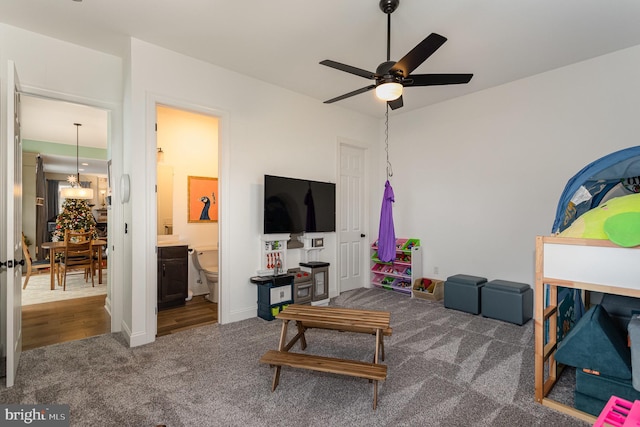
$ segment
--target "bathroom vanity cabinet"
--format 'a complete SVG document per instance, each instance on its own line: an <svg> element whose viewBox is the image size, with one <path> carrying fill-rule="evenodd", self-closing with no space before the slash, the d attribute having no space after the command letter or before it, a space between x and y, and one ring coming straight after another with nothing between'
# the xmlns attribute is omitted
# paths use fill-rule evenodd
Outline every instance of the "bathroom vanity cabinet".
<svg viewBox="0 0 640 427"><path fill-rule="evenodd" d="M158 310L160 310L185 304L185 299L188 295L188 245L158 247L158 269L157 273L158 283Z"/></svg>

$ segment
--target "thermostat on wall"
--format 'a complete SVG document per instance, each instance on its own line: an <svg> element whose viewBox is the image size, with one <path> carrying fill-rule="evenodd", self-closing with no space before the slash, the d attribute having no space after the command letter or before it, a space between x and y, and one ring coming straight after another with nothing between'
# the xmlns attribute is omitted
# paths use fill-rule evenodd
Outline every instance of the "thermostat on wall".
<svg viewBox="0 0 640 427"><path fill-rule="evenodd" d="M312 240L312 247L323 247L324 241L323 243L323 238L315 238L313 239Z"/></svg>

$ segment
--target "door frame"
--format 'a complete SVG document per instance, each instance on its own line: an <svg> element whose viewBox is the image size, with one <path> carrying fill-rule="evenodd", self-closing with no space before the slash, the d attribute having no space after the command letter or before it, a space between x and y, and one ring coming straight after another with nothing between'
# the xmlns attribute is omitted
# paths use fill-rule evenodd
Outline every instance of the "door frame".
<svg viewBox="0 0 640 427"><path fill-rule="evenodd" d="M225 287L225 272L230 271L230 259L224 249L230 247L230 236L224 225L229 224L229 205L225 201L229 200L229 185L228 174L230 159L228 144L229 117L227 112L215 108L193 103L156 93L148 93L146 108L146 143L147 165L146 176L147 182L156 183L157 141L157 135L155 130L156 118L156 107L160 105L179 110L187 111L218 118L218 189L221 202L219 207L218 232L218 253L219 259L218 288L218 323L222 324L232 322L230 308L230 294ZM145 317L147 324L151 327L147 330L148 336L153 342L157 333L157 251L153 250L146 258L145 262L148 280L146 292L147 310ZM156 248L157 242L157 198L155 192L146 192L145 204L149 215L146 225L146 246Z"/></svg>
<svg viewBox="0 0 640 427"><path fill-rule="evenodd" d="M107 297L105 303L105 309L109 312L111 319L111 333L121 331L123 314L123 286L124 280L121 255L123 251L116 251L117 248L121 248L123 244L122 235L114 231L122 229L123 219L123 212L121 203L112 203L108 219L109 223L108 234L109 261L107 265ZM20 93L26 96L40 97L55 101L67 102L99 109L106 111L108 116L107 130L108 134L107 143L108 156L112 161L113 172L122 170L122 108L121 104L112 103L39 88L27 85L22 85ZM116 272L121 272L116 278Z"/></svg>

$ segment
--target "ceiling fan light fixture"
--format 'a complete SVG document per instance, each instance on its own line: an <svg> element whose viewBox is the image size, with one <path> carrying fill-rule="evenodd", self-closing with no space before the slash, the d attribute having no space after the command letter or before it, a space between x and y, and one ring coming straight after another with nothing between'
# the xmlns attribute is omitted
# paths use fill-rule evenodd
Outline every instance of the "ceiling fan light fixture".
<svg viewBox="0 0 640 427"><path fill-rule="evenodd" d="M367 86L330 99L323 102L328 104L370 91L375 88L377 97L388 102L388 106L394 110L403 107L403 87L413 87L458 84L464 84L470 81L474 74L412 74L418 67L446 42L447 38L436 33L432 33L420 42L397 62L390 60L391 34L391 14L399 7L400 0L379 0L379 7L387 16L387 26L386 61L378 65L375 73L367 70L330 60L322 60L320 64L361 77L375 82Z"/></svg>
<svg viewBox="0 0 640 427"><path fill-rule="evenodd" d="M397 99L402 96L403 88L402 84L395 82L388 82L378 85L376 88L376 96L380 99L387 101L392 101Z"/></svg>

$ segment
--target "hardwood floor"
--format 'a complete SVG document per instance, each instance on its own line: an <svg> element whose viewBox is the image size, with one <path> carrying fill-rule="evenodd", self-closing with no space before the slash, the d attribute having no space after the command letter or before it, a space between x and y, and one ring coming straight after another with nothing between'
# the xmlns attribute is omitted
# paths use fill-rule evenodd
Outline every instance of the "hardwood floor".
<svg viewBox="0 0 640 427"><path fill-rule="evenodd" d="M210 302L202 296L194 296L191 301L187 301L184 306L160 310L157 317L157 336L161 336L182 331L193 327L217 323L218 304Z"/></svg>
<svg viewBox="0 0 640 427"><path fill-rule="evenodd" d="M22 317L23 351L59 343L76 340L110 332L110 317L104 307L105 295L91 297L31 305L22 307ZM161 336L191 328L217 322L217 304L205 300L203 296L197 296L183 306L160 311L157 318L158 326L157 336Z"/></svg>
<svg viewBox="0 0 640 427"><path fill-rule="evenodd" d="M59 343L76 340L110 332L110 317L104 308L105 295L23 306L22 311L22 319L23 351Z"/></svg>

